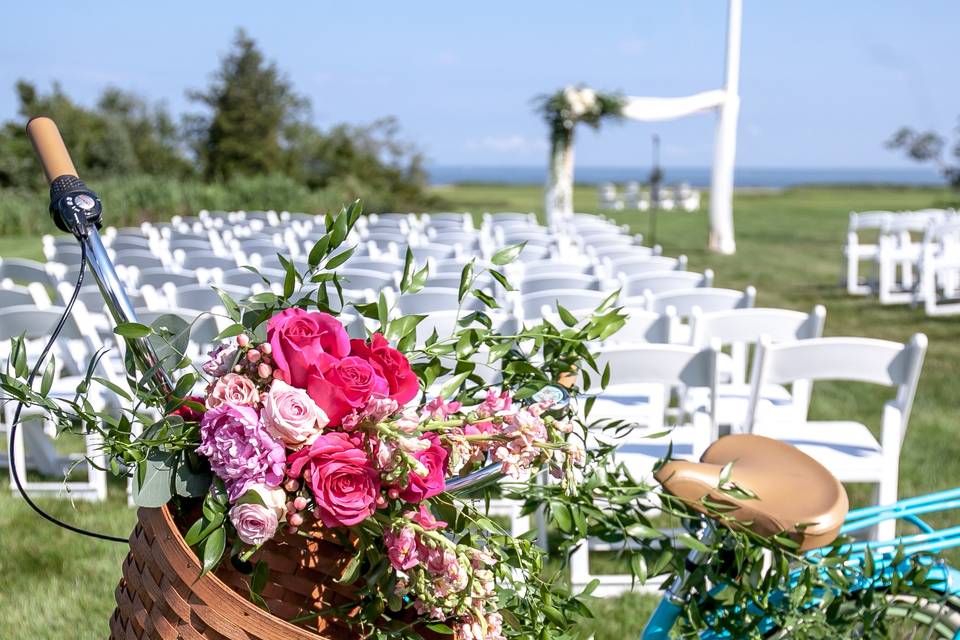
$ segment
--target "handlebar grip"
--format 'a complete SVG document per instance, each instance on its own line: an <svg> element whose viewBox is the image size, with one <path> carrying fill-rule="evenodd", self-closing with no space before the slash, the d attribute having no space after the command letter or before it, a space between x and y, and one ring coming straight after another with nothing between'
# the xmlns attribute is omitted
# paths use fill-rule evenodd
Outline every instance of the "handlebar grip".
<svg viewBox="0 0 960 640"><path fill-rule="evenodd" d="M47 180L52 183L56 179L63 176L79 177L59 131L53 120L47 117L33 117L26 126L27 133L43 167Z"/></svg>

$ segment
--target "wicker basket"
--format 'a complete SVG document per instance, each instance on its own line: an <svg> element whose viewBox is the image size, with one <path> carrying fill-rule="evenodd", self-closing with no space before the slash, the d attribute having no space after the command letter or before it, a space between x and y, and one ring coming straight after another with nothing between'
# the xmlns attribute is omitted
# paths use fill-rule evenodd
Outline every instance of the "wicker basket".
<svg viewBox="0 0 960 640"><path fill-rule="evenodd" d="M243 640L343 640L357 636L336 620L314 618L300 627L285 621L350 601L350 589L334 582L349 558L343 547L327 540L296 535L281 535L265 545L253 559L265 558L270 568L268 583L262 594L272 615L252 603L248 597L248 578L235 570L229 562L223 562L217 572L200 577L200 564L195 554L186 544L169 510L165 507L157 509L141 508L138 513L139 520L130 538L130 551L123 565L123 576L116 590L117 607L110 621L111 639L116 640L178 639Z"/></svg>

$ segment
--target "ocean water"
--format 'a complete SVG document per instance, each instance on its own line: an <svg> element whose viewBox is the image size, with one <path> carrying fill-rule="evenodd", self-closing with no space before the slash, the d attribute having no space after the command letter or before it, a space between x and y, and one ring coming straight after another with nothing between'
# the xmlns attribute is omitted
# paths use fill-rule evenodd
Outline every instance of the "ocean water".
<svg viewBox="0 0 960 640"><path fill-rule="evenodd" d="M925 167L903 168L760 168L738 167L735 171L735 186L740 187L780 188L799 185L820 184L854 184L943 185L944 181L935 170ZM462 183L544 184L547 168L540 166L428 166L429 182L434 185ZM645 182L649 175L649 168L609 167L576 167L576 183L593 185L603 182L623 183L629 181ZM696 187L710 186L710 167L673 167L664 169L665 183L670 184L685 182Z"/></svg>

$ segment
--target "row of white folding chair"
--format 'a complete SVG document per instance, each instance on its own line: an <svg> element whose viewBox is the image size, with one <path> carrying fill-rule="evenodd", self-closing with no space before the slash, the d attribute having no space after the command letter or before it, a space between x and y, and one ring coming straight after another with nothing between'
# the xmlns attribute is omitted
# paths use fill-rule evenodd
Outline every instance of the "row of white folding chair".
<svg viewBox="0 0 960 640"><path fill-rule="evenodd" d="M960 305L956 301L960 292L960 221L954 221L929 226L924 236L919 263L919 283L914 291L913 304L923 303L927 315L934 316L960 313Z"/></svg>
<svg viewBox="0 0 960 640"><path fill-rule="evenodd" d="M65 455L59 453L52 443L51 436L55 429L43 411L25 408L21 418L20 437L13 447L9 438L12 413L8 406L4 411L3 427L7 435L7 446L16 459L20 482L30 494L59 495L66 494L75 499L99 501L105 499L107 490L105 464L100 437L95 433L84 436L84 453ZM77 302L52 350L58 366L49 396L72 398L85 373L87 362L103 345L96 333L85 329L89 325L83 302ZM47 340L61 317L62 307L39 309L33 305L0 308L0 358L10 358L9 339L22 336L27 340L28 364L32 367L41 347ZM121 388L126 387L118 353L109 353L99 360L96 372ZM98 385L90 387L90 401L99 409L117 405L118 398ZM66 480L65 474L85 466L86 480ZM30 470L58 480L34 480L27 475ZM10 482L11 490L15 487L11 468Z"/></svg>
<svg viewBox="0 0 960 640"><path fill-rule="evenodd" d="M851 212L848 226L847 239L843 252L845 265L844 274L848 293L852 295L865 295L877 290L884 304L908 302L915 282L915 272L922 244L914 240L912 234L923 233L929 226L950 221L956 215L952 210L936 209L925 209L916 211L894 212L887 211ZM869 277L862 283L860 276L860 263L865 260L870 262L876 274L876 281L872 282ZM860 236L864 230L876 235L876 242L863 241Z"/></svg>

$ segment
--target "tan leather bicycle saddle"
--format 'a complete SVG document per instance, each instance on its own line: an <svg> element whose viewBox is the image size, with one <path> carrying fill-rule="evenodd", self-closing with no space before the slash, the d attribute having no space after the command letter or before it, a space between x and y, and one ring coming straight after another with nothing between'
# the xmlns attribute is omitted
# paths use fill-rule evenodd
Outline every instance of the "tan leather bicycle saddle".
<svg viewBox="0 0 960 640"><path fill-rule="evenodd" d="M718 440L707 449L699 462L673 460L666 463L655 475L666 491L682 500L701 513L711 515L701 500L705 497L712 503L728 506L721 510L737 524L766 537L782 533L798 543L801 551L829 545L837 536L849 506L847 495L841 483L821 464L789 444L756 435L731 435ZM718 489L721 471L729 462L734 462L728 481L757 495L754 499L736 497Z"/></svg>

